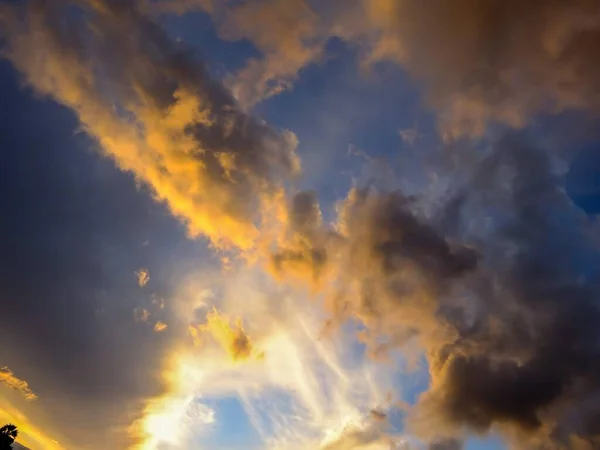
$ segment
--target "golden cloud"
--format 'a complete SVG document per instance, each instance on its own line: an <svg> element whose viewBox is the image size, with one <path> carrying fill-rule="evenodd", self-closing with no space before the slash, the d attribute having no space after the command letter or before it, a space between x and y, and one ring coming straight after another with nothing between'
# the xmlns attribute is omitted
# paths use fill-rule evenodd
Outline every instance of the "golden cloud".
<svg viewBox="0 0 600 450"><path fill-rule="evenodd" d="M135 272L136 278L137 276L138 286L143 287L149 282L150 278L149 271L146 269L141 269Z"/></svg>
<svg viewBox="0 0 600 450"><path fill-rule="evenodd" d="M476 0L462 0L447 2L424 2L417 0L349 0L312 3L301 0L260 0L249 2L218 2L204 9L210 11L226 38L251 40L263 54L263 58L251 60L236 76L232 86L243 104L251 104L290 88L300 71L323 57L327 41L334 36L358 47L364 68L383 60L397 62L426 88L426 101L438 110L441 130L449 139L464 135L481 135L490 122L500 122L521 128L536 115L571 110L600 111L600 69L595 52L600 40L600 7L596 1L578 0L567 2L532 0L524 3L518 0L493 0L482 3ZM188 2L189 9L198 8L202 2ZM183 2L178 4L181 12L186 9Z"/></svg>
<svg viewBox="0 0 600 450"><path fill-rule="evenodd" d="M165 323L160 321L157 321L154 326L154 331L158 332L162 332L166 330L168 327L169 326Z"/></svg>
<svg viewBox="0 0 600 450"><path fill-rule="evenodd" d="M62 1L47 3L34 1L25 6L26 14L7 6L0 17L8 43L5 54L22 73L33 88L72 109L78 116L84 130L98 141L102 149L122 170L130 172L149 187L158 200L166 203L174 215L186 223L190 236L206 235L214 246L247 250L253 246L260 234L255 223L260 222L262 208L279 191L281 181L299 172L299 162L295 152L297 140L291 132L279 132L240 111L231 95L218 82L211 80L204 68L183 55L183 51L170 43L162 30L131 3L98 1L81 3L83 26L74 27L83 35L68 40L60 39L60 22L51 18L61 17L70 2ZM154 51L148 51L150 42Z"/></svg>
<svg viewBox="0 0 600 450"><path fill-rule="evenodd" d="M0 368L0 382L6 386L14 391L19 393L28 400L36 400L38 397L30 388L27 382L15 376L13 372L7 367L2 367L4 368Z"/></svg>
<svg viewBox="0 0 600 450"><path fill-rule="evenodd" d="M193 339L195 345L202 345L203 339L203 335L208 335L235 361L242 361L247 359L256 354L253 343L244 331L242 322L240 318L237 319L232 323L230 319L222 315L215 309L206 314L206 323L189 327L189 332Z"/></svg>

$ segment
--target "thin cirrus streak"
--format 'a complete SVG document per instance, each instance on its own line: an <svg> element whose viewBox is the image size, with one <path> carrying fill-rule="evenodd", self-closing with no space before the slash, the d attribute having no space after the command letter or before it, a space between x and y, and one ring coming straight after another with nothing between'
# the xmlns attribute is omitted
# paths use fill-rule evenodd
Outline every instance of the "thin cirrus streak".
<svg viewBox="0 0 600 450"><path fill-rule="evenodd" d="M225 285L219 313L203 304L196 304L182 293L180 304L188 303L194 312L183 315L188 319L199 314L208 317L204 323L191 324L194 336L170 355L164 375L172 387L171 394L149 401L145 416L134 428L139 433L148 435L143 448L155 448L156 431L164 428L158 424L177 423L176 427L170 427L170 442L181 445L210 428L217 419L209 406L218 398L237 398L264 444L264 448L281 449L335 448L336 442L348 442L345 432L371 443L388 444L386 425L371 418L364 412L375 406L389 407L388 393L392 389L390 374L377 371L378 362L348 359L347 335L331 340L322 338L322 314L317 314L307 301L294 292L285 293L275 284L268 289L256 280L261 277L249 270L216 282L215 277L210 277L210 284L215 288ZM190 276L190 284L184 292L206 291L206 287L194 276ZM174 418L196 414L201 409L203 419L186 425L184 420ZM233 320L228 314L239 314L245 321Z"/></svg>

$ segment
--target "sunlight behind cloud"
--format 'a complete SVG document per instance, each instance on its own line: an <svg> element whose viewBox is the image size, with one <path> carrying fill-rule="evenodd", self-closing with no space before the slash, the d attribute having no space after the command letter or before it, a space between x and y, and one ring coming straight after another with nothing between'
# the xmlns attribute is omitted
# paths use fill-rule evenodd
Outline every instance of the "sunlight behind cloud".
<svg viewBox="0 0 600 450"><path fill-rule="evenodd" d="M18 393L22 395L25 399L30 400L36 400L38 397L30 388L27 382L15 376L13 372L7 367L2 367L0 370L0 383Z"/></svg>
<svg viewBox="0 0 600 450"><path fill-rule="evenodd" d="M358 423L369 417L369 411L380 406L389 407L387 395L391 385L391 376L377 371L377 363L364 359L362 354L347 349L347 337L343 333L321 339L323 316L295 292L287 292L279 285L264 282L264 278L260 273L247 269L218 280L213 278L213 286L222 292L222 298L214 298L219 310L209 309L206 324L194 327L196 337L202 339L201 346L185 345L174 351L166 366L165 377L172 386L171 394L155 402L148 410L144 421L147 432L156 429L155 425L173 420L196 398L218 405L219 399L236 398L241 404L250 422L268 449L309 450L316 448L349 423ZM151 442L180 438L159 436L154 433ZM201 431L207 422L205 415L198 418L198 426ZM228 317L241 317L237 323ZM248 358L253 353L261 357ZM200 443L204 432L199 431ZM200 305L200 312L208 307Z"/></svg>

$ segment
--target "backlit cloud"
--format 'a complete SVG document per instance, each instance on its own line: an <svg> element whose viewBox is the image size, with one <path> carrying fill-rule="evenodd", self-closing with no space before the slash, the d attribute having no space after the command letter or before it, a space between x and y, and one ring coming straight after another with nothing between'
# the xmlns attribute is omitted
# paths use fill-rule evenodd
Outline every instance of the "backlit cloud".
<svg viewBox="0 0 600 450"><path fill-rule="evenodd" d="M138 284L140 287L144 287L148 282L150 280L150 276L148 270L146 269L141 269L137 271L136 270L135 274L137 278Z"/></svg>
<svg viewBox="0 0 600 450"><path fill-rule="evenodd" d="M168 327L169 326L165 323L160 321L157 321L154 325L154 331L158 332L162 332L166 330Z"/></svg>
<svg viewBox="0 0 600 450"><path fill-rule="evenodd" d="M189 332L193 339L195 345L201 346L203 341L203 335L209 336L221 346L234 361L244 360L250 357L254 352L253 344L250 339L244 331L241 319L238 317L232 325L228 318L223 316L215 309L207 314L205 323L194 326L190 326Z"/></svg>
<svg viewBox="0 0 600 450"><path fill-rule="evenodd" d="M4 368L0 368L0 383L17 392L23 396L28 400L35 400L39 397L31 390L27 382L15 376L13 372L7 367L2 367Z"/></svg>
<svg viewBox="0 0 600 450"><path fill-rule="evenodd" d="M327 304L336 320L359 319L366 327L361 336L375 356L416 342L426 353L432 379L431 388L423 394L409 421L414 431L426 438L434 431L451 435L466 427L482 434L500 427L519 444L542 441L554 446L566 445L574 436L590 445L598 440L597 409L587 407L588 398L597 396L598 324L597 284L582 278L568 261L600 258L587 231L587 219L565 199L547 153L512 135L499 142L487 157L483 157L464 186L457 185L455 195L450 195L432 223L422 211L417 199L406 198L400 192L383 192L373 189L353 190L340 206L338 223L327 241L308 243L309 252L290 254L293 260L302 260L310 275L313 265L324 266L335 283L322 284ZM464 226L486 218L490 207L506 217L486 229ZM547 251L570 256L562 260L548 259ZM316 252L327 257L318 261L301 257ZM562 221L554 221L552 214L561 214ZM577 424L567 417L578 416Z"/></svg>
<svg viewBox="0 0 600 450"><path fill-rule="evenodd" d="M278 193L282 179L299 172L299 163L295 154L296 138L291 132L280 132L239 110L233 98L219 82L211 79L204 67L186 56L186 49L171 42L162 29L136 9L135 3L112 1L73 2L65 0L51 3L34 1L12 8L6 6L1 17L8 45L4 53L22 73L33 88L74 110L86 132L96 139L105 153L122 169L130 172L151 188L158 200L166 202L173 213L187 224L190 236L205 235L217 246L251 248L260 234L255 224L260 220L262 207ZM68 18L64 11L74 5L80 8L76 26L69 28L75 35L63 36L63 23L57 18Z"/></svg>
<svg viewBox="0 0 600 450"><path fill-rule="evenodd" d="M209 9L218 24L225 21L225 37L250 39L263 54L261 59L252 58L237 76L236 91L243 103L251 104L289 88L301 70L325 57L325 45L329 38L340 38L360 48L362 64L370 65L382 61L396 61L426 88L426 101L438 110L442 129L447 136L480 135L490 122L501 122L517 127L525 126L534 115L572 110L599 111L598 83L600 68L597 63L596 50L600 36L600 7L594 0L578 0L569 2L538 0L528 2L493 0L482 3L475 0L463 0L448 2L422 2L418 0L334 0L322 2L262 0L243 2L217 2ZM203 2L179 3L180 11L202 7Z"/></svg>
<svg viewBox="0 0 600 450"><path fill-rule="evenodd" d="M6 230L19 238L0 267L1 287L17 300L6 326L23 333L29 367L41 368L25 375L42 398L54 399L52 417L28 401L10 413L26 425L37 414L49 430L59 419L76 448L189 448L209 436L222 419L218 405L223 399L238 406L263 447L269 450L370 450L411 447L413 441L433 449L460 449L470 434L500 433L514 448L592 449L600 445L600 290L595 272L600 265L597 224L573 206L564 193L554 154L536 143L535 136L512 133L456 148L451 141L460 136L482 137L491 123L521 129L540 115L579 110L594 114L600 109L599 84L600 7L598 1L474 1L360 0L317 2L297 0L209 1L29 0L0 6L4 57L21 73L26 86L68 108L99 150L183 224L189 238L206 243L217 255L207 255L204 269L184 263L166 290L174 297L165 303L159 284L171 274L143 268L145 246L126 243L137 235L140 223L130 218L131 202L120 210L123 218L100 219L121 196L111 193L79 235L76 230L78 206L93 203L62 187L65 210L57 202L18 217ZM253 104L290 88L305 66L324 59L328 40L339 37L356 50L364 69L383 61L398 63L415 80L438 119L442 146L435 176L447 183L436 197L425 187L414 195L355 181L327 205L318 191L295 184L301 174L297 136L249 114ZM222 40L251 42L258 52L240 70L219 80L185 43L172 38L160 22L163 14L195 10L209 13ZM406 413L401 434L386 421L402 393L395 372L415 354L426 362L430 381ZM27 400L37 399L26 382L3 367L0 382ZM125 226L124 236L98 237L96 224ZM399 132L404 143L415 148L420 135L416 127ZM16 184L31 204L45 193ZM38 215L48 223L48 235L37 232ZM126 283L112 282L112 271L127 275ZM168 241L155 260L170 259ZM19 362L22 356L7 346L5 352ZM212 267L217 259L227 270ZM38 261L44 270L30 270Z"/></svg>

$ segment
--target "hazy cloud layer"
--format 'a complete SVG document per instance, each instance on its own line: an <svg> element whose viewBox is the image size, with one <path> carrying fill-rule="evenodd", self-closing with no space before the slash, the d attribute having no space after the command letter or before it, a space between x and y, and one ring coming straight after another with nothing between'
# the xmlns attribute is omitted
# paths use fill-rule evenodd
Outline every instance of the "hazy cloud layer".
<svg viewBox="0 0 600 450"><path fill-rule="evenodd" d="M417 0L366 0L365 4L373 25L380 34L375 46L382 57L397 59L425 87L429 101L438 109L446 131L454 135L465 133L480 134L490 119L518 126L526 124L533 115L575 109L599 111L600 103L599 91L600 69L596 50L600 41L600 5L595 0L578 0L566 2L554 0L514 1L494 0L484 1L470 0L421 2Z"/></svg>

